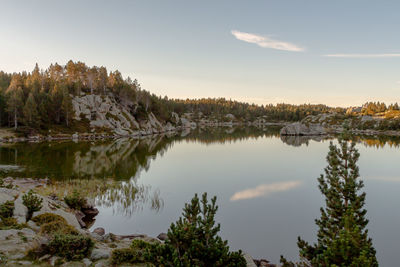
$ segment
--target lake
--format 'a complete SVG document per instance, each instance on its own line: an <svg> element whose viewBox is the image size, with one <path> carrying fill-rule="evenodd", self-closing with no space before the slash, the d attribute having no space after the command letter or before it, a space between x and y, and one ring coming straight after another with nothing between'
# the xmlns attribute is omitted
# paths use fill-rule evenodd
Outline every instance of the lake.
<svg viewBox="0 0 400 267"><path fill-rule="evenodd" d="M118 234L142 233L154 236L167 231L169 225L181 215L183 206L197 193L207 192L210 197L216 195L219 208L216 219L222 226L221 236L228 240L232 250L242 249L256 258L265 258L276 264L281 254L295 261L299 255L296 243L298 235L310 242L315 241L316 229L314 221L319 215L319 208L325 203L318 189L317 178L323 171L330 141L337 142L333 139L280 138L277 128L251 129L216 128L205 130L197 130L177 136L162 136L137 140L123 139L93 142L25 143L0 146L0 170L2 176L49 178L60 183L77 182L86 185L88 192L95 196L100 213L91 227L104 227L106 231ZM368 226L381 266L397 266L400 243L400 214L397 207L400 202L400 139L356 137L355 141L361 155L359 161L360 173L365 183L367 216L370 221Z"/></svg>

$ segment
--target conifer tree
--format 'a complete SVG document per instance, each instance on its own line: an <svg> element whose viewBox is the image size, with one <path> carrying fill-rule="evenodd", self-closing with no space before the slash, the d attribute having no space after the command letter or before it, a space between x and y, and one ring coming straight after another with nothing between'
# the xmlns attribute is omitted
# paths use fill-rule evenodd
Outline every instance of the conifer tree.
<svg viewBox="0 0 400 267"><path fill-rule="evenodd" d="M303 240L299 237L298 242L298 246L300 250L300 256L301 262L297 265L302 266L372 266L378 266L372 241L368 236L368 231L366 227L369 221L365 218L366 212L364 208L366 192L359 192L363 187L363 183L359 178L359 169L356 163L360 156L353 141L350 145L345 139L345 134L339 140L339 148L330 142L329 152L327 157L328 165L325 169L325 175L321 175L318 180L321 193L325 196L326 207L321 209L321 217L315 221L318 227L317 243L312 245ZM282 256L281 261L285 266L294 266L294 264L287 262Z"/></svg>
<svg viewBox="0 0 400 267"><path fill-rule="evenodd" d="M67 89L65 89L63 93L62 106L62 112L63 112L67 128L69 126L69 122L70 122L73 112L72 99Z"/></svg>
<svg viewBox="0 0 400 267"><path fill-rule="evenodd" d="M7 106L7 112L12 116L14 123L14 128L17 129L20 112L20 110L23 105L23 92L21 87L14 88L10 86L7 90L6 93L8 97Z"/></svg>
<svg viewBox="0 0 400 267"><path fill-rule="evenodd" d="M176 223L172 223L168 232L168 238L165 242L165 246L159 246L157 253L153 253L153 260L158 257L159 263L163 266L242 266L247 266L241 251L235 252L230 252L227 243L217 234L220 230L220 225L215 223L215 215L218 208L216 205L216 197L212 198L209 204L205 192L200 200L196 194L189 204L185 204L182 216Z"/></svg>
<svg viewBox="0 0 400 267"><path fill-rule="evenodd" d="M32 93L29 93L29 95L27 99L23 109L24 119L26 123L26 124L31 125L37 121L38 115L37 105L34 97Z"/></svg>

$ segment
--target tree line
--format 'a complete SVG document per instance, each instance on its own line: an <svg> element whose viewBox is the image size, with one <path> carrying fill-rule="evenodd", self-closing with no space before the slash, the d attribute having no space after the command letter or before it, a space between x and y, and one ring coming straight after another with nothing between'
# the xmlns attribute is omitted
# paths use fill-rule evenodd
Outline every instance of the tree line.
<svg viewBox="0 0 400 267"><path fill-rule="evenodd" d="M313 105L309 104L299 105L282 104L272 105L258 105L220 98L188 99L184 100L158 96L143 89L136 79L132 80L129 76L125 79L119 71L108 71L106 67L88 66L82 62L74 62L70 60L66 65L52 64L45 70L39 68L37 63L32 72L9 73L0 70L0 126L9 127L28 126L32 128L49 129L51 125L59 125L70 126L73 121L73 110L72 101L73 97L88 94L109 95L113 97L139 120L146 119L149 112L153 112L158 119L165 122L171 119L171 111L179 114L188 113L220 119L224 118L226 114L232 114L239 120L245 121L263 117L267 120L275 121L279 120L290 121L300 120L309 115L331 112L345 113L343 108L332 108L325 105Z"/></svg>

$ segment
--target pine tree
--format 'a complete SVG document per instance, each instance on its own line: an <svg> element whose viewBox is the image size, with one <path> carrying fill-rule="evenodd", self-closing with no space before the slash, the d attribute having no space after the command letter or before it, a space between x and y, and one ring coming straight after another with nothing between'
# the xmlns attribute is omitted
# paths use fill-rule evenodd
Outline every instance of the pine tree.
<svg viewBox="0 0 400 267"><path fill-rule="evenodd" d="M72 98L71 97L67 89L65 89L63 93L62 106L62 110L65 120L67 128L68 126L69 128L69 123L71 119L73 112Z"/></svg>
<svg viewBox="0 0 400 267"><path fill-rule="evenodd" d="M14 127L16 130L18 126L18 122L20 114L20 110L23 105L23 92L21 87L19 87L15 88L11 86L7 89L6 93L8 97L7 106L7 111L13 118L14 123Z"/></svg>
<svg viewBox="0 0 400 267"><path fill-rule="evenodd" d="M325 169L325 175L319 176L319 189L326 199L326 207L321 209L321 217L315 221L319 228L318 233L318 239L316 244L310 245L299 237L298 244L300 251L301 262L299 266L378 266L372 241L368 236L368 231L366 227L369 221L365 218L366 212L364 208L366 192L358 193L363 187L363 183L359 178L359 170L356 164L359 157L359 154L353 141L350 145L342 136L339 140L339 147L335 146L331 141L327 158L328 165ZM286 266L294 266L294 264L287 262L282 256L281 262Z"/></svg>
<svg viewBox="0 0 400 267"><path fill-rule="evenodd" d="M29 93L29 95L27 99L23 109L24 119L25 123L29 125L34 125L36 122L37 124L38 114L37 105L34 97L32 93Z"/></svg>
<svg viewBox="0 0 400 267"><path fill-rule="evenodd" d="M204 193L201 201L196 194L190 203L185 205L182 216L176 223L172 223L168 232L168 238L165 242L165 246L158 247L160 251L153 254L153 257L159 258L161 265L166 266L247 266L241 251L235 252L230 252L227 243L217 234L220 230L220 225L215 223L215 215L218 208L216 205L216 197L211 199L211 204L208 203L207 194Z"/></svg>
<svg viewBox="0 0 400 267"><path fill-rule="evenodd" d="M50 95L52 106L52 113L55 117L55 121L58 125L60 123L61 111L62 108L63 92L65 88L65 86L61 84L55 84L54 88L53 89L50 93Z"/></svg>

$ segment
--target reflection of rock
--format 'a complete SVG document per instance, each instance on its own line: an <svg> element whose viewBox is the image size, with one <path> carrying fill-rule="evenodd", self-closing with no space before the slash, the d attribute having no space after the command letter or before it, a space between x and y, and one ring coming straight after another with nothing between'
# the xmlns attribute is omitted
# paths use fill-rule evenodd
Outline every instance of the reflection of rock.
<svg viewBox="0 0 400 267"><path fill-rule="evenodd" d="M296 122L291 124L290 124L282 128L280 132L281 135L305 136L309 136L322 135L327 134L327 130L322 126L318 124L312 124L306 125L300 122Z"/></svg>
<svg viewBox="0 0 400 267"><path fill-rule="evenodd" d="M318 142L319 142L325 139L327 137L321 136L290 136L281 135L281 137L280 137L282 141L283 142L289 145L293 146L298 147L304 144L308 145L309 141L312 140Z"/></svg>

